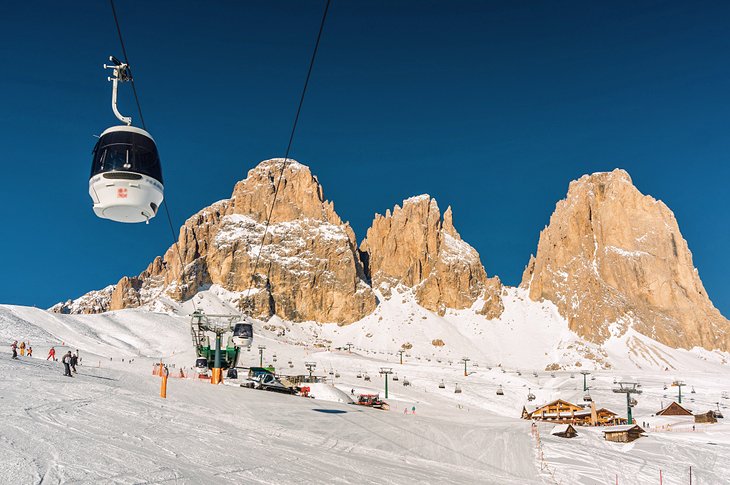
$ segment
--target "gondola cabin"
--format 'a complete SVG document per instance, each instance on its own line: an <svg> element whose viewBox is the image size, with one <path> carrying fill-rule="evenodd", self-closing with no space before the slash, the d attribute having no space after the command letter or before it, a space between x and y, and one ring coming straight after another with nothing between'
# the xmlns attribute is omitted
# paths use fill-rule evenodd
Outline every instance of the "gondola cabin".
<svg viewBox="0 0 730 485"><path fill-rule="evenodd" d="M208 369L208 362L206 358L202 357L203 358L197 358L195 363L196 371L197 372L201 374L207 373Z"/></svg>
<svg viewBox="0 0 730 485"><path fill-rule="evenodd" d="M126 223L148 222L156 215L163 198L164 189L161 166L157 148L153 139L147 131L133 126L115 126L103 131L94 149L89 184L89 193L93 201L93 210L98 217Z"/></svg>
<svg viewBox="0 0 730 485"><path fill-rule="evenodd" d="M252 324L243 322L233 324L233 334L232 339L236 346L243 347L250 347L253 342L253 328Z"/></svg>

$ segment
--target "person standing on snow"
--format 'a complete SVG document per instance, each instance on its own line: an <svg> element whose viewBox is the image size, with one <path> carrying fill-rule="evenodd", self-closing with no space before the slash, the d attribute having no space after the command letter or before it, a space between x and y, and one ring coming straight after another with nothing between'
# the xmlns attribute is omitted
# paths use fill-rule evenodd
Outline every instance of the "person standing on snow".
<svg viewBox="0 0 730 485"><path fill-rule="evenodd" d="M27 355L28 357L32 357L32 347L29 345L27 349Z"/></svg>
<svg viewBox="0 0 730 485"><path fill-rule="evenodd" d="M14 341L11 345L12 353L12 357L13 359L17 359L18 358L17 353L17 341Z"/></svg>
<svg viewBox="0 0 730 485"><path fill-rule="evenodd" d="M76 354L72 354L70 358L70 365L73 372L73 373L77 373L76 366L78 360L78 356Z"/></svg>
<svg viewBox="0 0 730 485"><path fill-rule="evenodd" d="M55 348L53 347L51 347L48 355L47 360L51 360L55 361L56 360L55 355Z"/></svg>
<svg viewBox="0 0 730 485"><path fill-rule="evenodd" d="M23 356L25 355L25 351L26 345L24 341L22 341L19 346L20 350L20 355Z"/></svg>
<svg viewBox="0 0 730 485"><path fill-rule="evenodd" d="M71 351L69 351L62 357L62 362L64 366L64 376L73 377L71 373L70 365L71 363Z"/></svg>

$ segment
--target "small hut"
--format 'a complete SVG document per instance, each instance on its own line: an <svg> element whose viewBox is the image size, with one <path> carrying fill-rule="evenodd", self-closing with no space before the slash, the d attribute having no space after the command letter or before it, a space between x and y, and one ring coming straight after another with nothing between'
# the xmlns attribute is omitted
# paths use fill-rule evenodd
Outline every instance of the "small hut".
<svg viewBox="0 0 730 485"><path fill-rule="evenodd" d="M572 438L578 435L574 427L570 424L563 424L561 425L556 425L551 431L551 435L566 438Z"/></svg>
<svg viewBox="0 0 730 485"><path fill-rule="evenodd" d="M656 413L657 416L692 416L692 412L676 402L673 402L661 410Z"/></svg>
<svg viewBox="0 0 730 485"><path fill-rule="evenodd" d="M702 414L698 414L694 415L694 419L695 423L716 423L717 421L715 414L716 412L711 410Z"/></svg>
<svg viewBox="0 0 730 485"><path fill-rule="evenodd" d="M640 438L645 431L639 426L635 424L631 425L623 425L607 427L603 429L605 440L617 442L630 442Z"/></svg>

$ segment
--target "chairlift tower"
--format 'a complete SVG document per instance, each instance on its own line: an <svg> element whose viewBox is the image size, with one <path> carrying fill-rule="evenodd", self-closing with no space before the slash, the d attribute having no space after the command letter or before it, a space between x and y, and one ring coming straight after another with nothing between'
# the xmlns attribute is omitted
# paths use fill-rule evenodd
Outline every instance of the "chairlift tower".
<svg viewBox="0 0 730 485"><path fill-rule="evenodd" d="M352 350L353 344L350 342L348 342L345 346L347 349L348 353L351 353L351 348Z"/></svg>
<svg viewBox="0 0 730 485"><path fill-rule="evenodd" d="M631 394L641 394L642 392L637 382L618 382L619 387L612 389L614 393L626 393L627 409L627 424L633 424L632 411L633 404L632 401Z"/></svg>
<svg viewBox="0 0 730 485"><path fill-rule="evenodd" d="M207 362L206 368L210 365L209 357L210 353L209 344L205 345L207 341L206 332L214 333L216 346L213 361L211 384L219 384L222 380L222 369L236 366L240 348L235 342L236 328L243 323L235 323L241 320L241 315L231 314L207 314L201 310L196 310L191 316L191 333L194 345L199 358L204 358ZM227 356L223 357L222 340L222 335L232 333L234 337L233 355L230 355L231 348L224 349ZM248 342L254 337L251 329ZM220 320L227 321L227 323L221 323ZM250 324L245 324L250 328Z"/></svg>
<svg viewBox="0 0 730 485"><path fill-rule="evenodd" d="M464 375L465 377L468 376L467 367L467 362L471 361L470 360L468 357L464 357L460 360L464 363Z"/></svg>
<svg viewBox="0 0 730 485"><path fill-rule="evenodd" d="M312 382L312 376L313 372L317 365L316 362L305 362L305 366L308 370L309 374L309 381Z"/></svg>
<svg viewBox="0 0 730 485"><path fill-rule="evenodd" d="M403 363L403 355L405 351L402 349L400 350L398 350L397 353L399 354L400 362L401 366Z"/></svg>
<svg viewBox="0 0 730 485"><path fill-rule="evenodd" d="M263 367L263 352L266 348L266 346L264 345L260 345L258 346L260 357L260 367Z"/></svg>
<svg viewBox="0 0 730 485"><path fill-rule="evenodd" d="M587 375L588 375L592 374L589 372L591 371L583 370L579 372L583 375L584 386L583 387L583 391L586 392L588 391L587 382Z"/></svg>
<svg viewBox="0 0 730 485"><path fill-rule="evenodd" d="M675 380L671 385L674 387L678 387L678 403L681 404L682 402L682 387L687 386L684 382L679 380Z"/></svg>
<svg viewBox="0 0 730 485"><path fill-rule="evenodd" d="M380 370L380 374L384 376L385 380L385 397L387 400L388 396L388 375L392 374L392 368L386 367L381 367Z"/></svg>

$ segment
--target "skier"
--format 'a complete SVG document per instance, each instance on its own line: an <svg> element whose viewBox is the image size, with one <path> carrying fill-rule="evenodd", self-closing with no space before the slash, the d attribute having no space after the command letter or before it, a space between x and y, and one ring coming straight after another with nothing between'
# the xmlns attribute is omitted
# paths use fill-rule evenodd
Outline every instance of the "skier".
<svg viewBox="0 0 730 485"><path fill-rule="evenodd" d="M20 355L23 356L25 355L25 351L26 345L24 341L22 341L19 346L20 350Z"/></svg>
<svg viewBox="0 0 730 485"><path fill-rule="evenodd" d="M12 354L13 352L12 357L13 359L17 359L18 358L17 353L17 341L14 341L12 345L11 344Z"/></svg>
<svg viewBox="0 0 730 485"><path fill-rule="evenodd" d="M27 355L28 357L32 357L32 347L29 345L27 349Z"/></svg>
<svg viewBox="0 0 730 485"><path fill-rule="evenodd" d="M73 373L77 373L76 368L76 366L78 362L78 358L77 354L74 354L71 356L70 365L73 372Z"/></svg>
<svg viewBox="0 0 730 485"><path fill-rule="evenodd" d="M55 354L55 348L53 347L51 347L48 355L47 360L51 360L56 361Z"/></svg>
<svg viewBox="0 0 730 485"><path fill-rule="evenodd" d="M64 376L73 377L71 373L70 365L71 363L71 351L69 351L62 357L62 362L64 366Z"/></svg>

